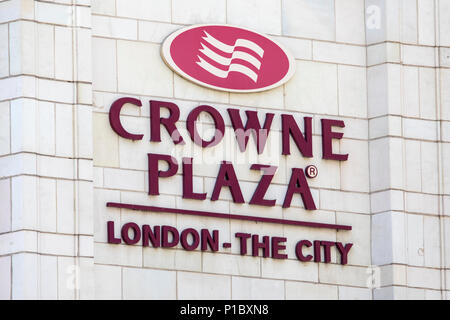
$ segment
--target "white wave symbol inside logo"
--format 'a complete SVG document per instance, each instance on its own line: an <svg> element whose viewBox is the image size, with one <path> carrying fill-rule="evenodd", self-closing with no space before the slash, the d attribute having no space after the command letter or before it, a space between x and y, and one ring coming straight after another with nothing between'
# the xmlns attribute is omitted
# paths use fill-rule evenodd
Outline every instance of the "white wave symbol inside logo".
<svg viewBox="0 0 450 320"><path fill-rule="evenodd" d="M205 70L214 75L221 78L227 78L230 72L238 72L247 76L256 83L258 78L258 74L246 66L236 62L232 63L232 59L240 59L249 63L259 70L261 66L261 62L254 56L246 52L236 50L236 47L243 47L252 51L261 58L263 58L264 50L254 42L244 39L237 39L234 45L227 45L213 37L205 31L204 32L206 36L201 38L217 49L228 54L233 54L230 58L221 55L210 49L202 43L201 44L202 48L200 50L201 53L217 63L226 67L228 67L228 70L223 70L216 67L207 62L199 55L197 56L200 61L196 63Z"/></svg>

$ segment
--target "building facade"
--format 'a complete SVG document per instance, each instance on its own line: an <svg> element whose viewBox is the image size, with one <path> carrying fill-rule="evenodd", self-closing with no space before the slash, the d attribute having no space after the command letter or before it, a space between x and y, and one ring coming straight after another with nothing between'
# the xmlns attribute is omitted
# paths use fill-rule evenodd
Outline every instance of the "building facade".
<svg viewBox="0 0 450 320"><path fill-rule="evenodd" d="M1 0L0 13L0 299L449 299L450 289L450 0L47 0ZM217 24L248 28L280 44L294 57L295 73L287 82L263 92L239 93L206 88L181 76L167 65L161 55L161 43L175 31L196 24ZM258 153L255 136L249 135L247 146L240 145L229 109L237 110L244 125L254 111L262 126L269 113L273 119L264 150ZM202 142L215 140L210 131L218 128L217 120L224 120L224 135L216 146L193 142L190 126L194 126ZM185 144L178 143L167 121L176 111L180 113L175 125ZM257 203L254 190L262 190L267 168L277 168ZM110 107L121 98L129 98L115 119ZM143 135L140 139L126 138L114 126L114 118L128 134Z"/></svg>

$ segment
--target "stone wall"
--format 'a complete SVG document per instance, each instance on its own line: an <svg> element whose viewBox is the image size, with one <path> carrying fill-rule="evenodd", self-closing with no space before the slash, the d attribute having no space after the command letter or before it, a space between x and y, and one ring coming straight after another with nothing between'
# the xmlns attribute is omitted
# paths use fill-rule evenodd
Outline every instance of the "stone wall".
<svg viewBox="0 0 450 320"><path fill-rule="evenodd" d="M9 0L0 2L0 282L0 298L227 299L444 299L449 297L450 221L449 215L450 157L450 4L450 0L70 0L49 1ZM160 44L170 33L185 26L204 23L225 23L249 28L268 35L293 53L298 71L286 85L262 93L242 94L220 92L200 87L171 72L160 57ZM239 153L226 110L230 107L256 111L276 113L267 151L255 159L279 166L266 198L277 198L277 206L267 207L233 203L230 193L224 189L218 201L209 201L221 160L233 161L247 203L261 176L248 169L256 154L251 140L248 152ZM115 221L117 234L121 225L130 221L142 224L215 229L233 245L216 253L184 250L179 246L169 249L107 244L106 221ZM161 213L140 212L106 207L107 201L217 212L351 225L352 231L338 231ZM206 201L182 199L182 173L160 181L160 196L148 196L147 152L194 157L194 184L197 191L209 194ZM224 117L227 135L221 145L204 150L191 144L184 128L187 112L201 104L213 105ZM161 143L150 142L149 99L175 102L182 112L178 126L188 145L175 147L164 130ZM303 116L313 117L314 158L303 158L293 144L291 156L281 156L281 114L292 114L301 125ZM342 266L333 251L331 264L297 261L294 250L295 242L304 238L354 243L348 265ZM240 255L235 232L287 237L288 260L280 260ZM320 169L318 177L309 181L318 211L306 211L298 198L288 210L281 207L292 168L311 164ZM350 155L348 161L323 160L321 152L321 118L344 120L344 137L333 144L333 149ZM121 119L128 131L145 134L143 140L134 142L119 137L110 127L108 113L113 100L125 96L141 99L143 108L125 106ZM210 117L200 118L205 135L212 125Z"/></svg>

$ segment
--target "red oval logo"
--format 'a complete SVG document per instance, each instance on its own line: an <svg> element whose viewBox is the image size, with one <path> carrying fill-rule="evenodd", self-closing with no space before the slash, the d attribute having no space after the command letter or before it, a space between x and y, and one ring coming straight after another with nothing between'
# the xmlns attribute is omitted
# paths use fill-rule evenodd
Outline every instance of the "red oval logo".
<svg viewBox="0 0 450 320"><path fill-rule="evenodd" d="M161 53L164 60L170 68L185 78L200 85L222 91L237 92L257 92L272 89L285 83L291 78L295 71L295 60L281 45L261 34L244 28L225 25L194 25L177 31L170 35L163 43Z"/></svg>

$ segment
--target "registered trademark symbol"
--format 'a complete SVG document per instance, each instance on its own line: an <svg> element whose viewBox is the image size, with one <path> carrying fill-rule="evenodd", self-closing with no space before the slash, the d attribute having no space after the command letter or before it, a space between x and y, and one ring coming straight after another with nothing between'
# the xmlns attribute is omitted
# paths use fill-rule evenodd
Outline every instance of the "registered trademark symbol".
<svg viewBox="0 0 450 320"><path fill-rule="evenodd" d="M310 165L305 168L306 176L309 178L314 178L318 175L318 171L317 167L313 165Z"/></svg>

